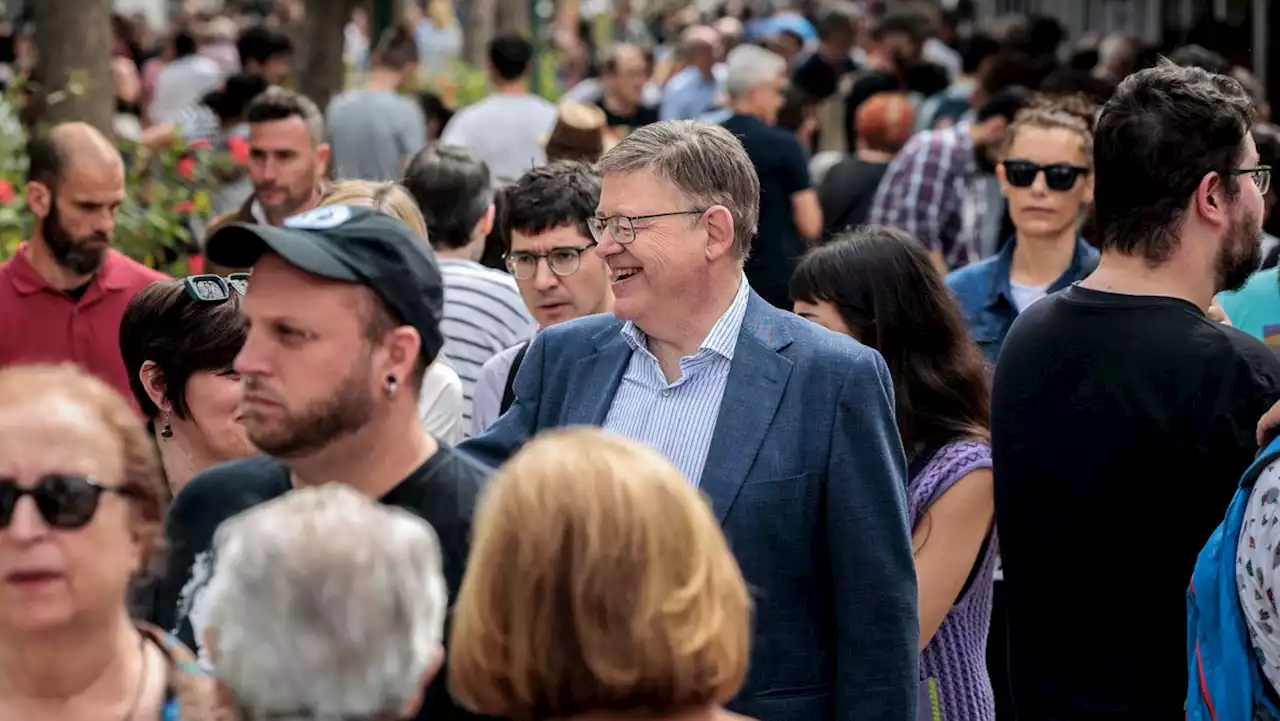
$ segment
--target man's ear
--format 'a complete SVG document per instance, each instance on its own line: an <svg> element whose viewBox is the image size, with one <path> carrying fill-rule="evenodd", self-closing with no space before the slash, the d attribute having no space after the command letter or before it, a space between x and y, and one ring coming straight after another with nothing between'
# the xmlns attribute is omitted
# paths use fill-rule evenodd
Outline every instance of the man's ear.
<svg viewBox="0 0 1280 721"><path fill-rule="evenodd" d="M48 216L52 208L53 200L53 194L50 188L41 181L30 181L26 188L27 202L28 206L36 216L43 219Z"/></svg>

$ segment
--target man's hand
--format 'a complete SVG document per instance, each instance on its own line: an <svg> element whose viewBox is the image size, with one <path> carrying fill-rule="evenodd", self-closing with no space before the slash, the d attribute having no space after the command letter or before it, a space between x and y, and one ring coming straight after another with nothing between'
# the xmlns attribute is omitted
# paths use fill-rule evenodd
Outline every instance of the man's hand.
<svg viewBox="0 0 1280 721"><path fill-rule="evenodd" d="M1205 314L1209 319L1223 324L1229 326L1233 325L1230 320L1225 311L1216 299L1211 304Z"/></svg>

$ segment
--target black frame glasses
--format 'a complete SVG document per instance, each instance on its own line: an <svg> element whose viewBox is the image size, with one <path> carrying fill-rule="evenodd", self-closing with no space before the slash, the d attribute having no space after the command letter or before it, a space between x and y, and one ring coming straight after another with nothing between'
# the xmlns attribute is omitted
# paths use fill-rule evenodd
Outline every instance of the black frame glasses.
<svg viewBox="0 0 1280 721"><path fill-rule="evenodd" d="M1074 188L1079 178L1091 172L1087 167L1064 163L1041 165L1025 159L1009 159L1002 162L1006 180L1012 187L1027 188L1033 186L1040 173L1044 173L1046 188L1056 192L1065 192Z"/></svg>
<svg viewBox="0 0 1280 721"><path fill-rule="evenodd" d="M564 277L573 275L580 269L581 255L597 245L594 241L579 247L567 246L555 247L545 253L538 253L519 251L509 251L504 256L504 263L511 275L518 280L528 280L536 275L540 262L545 259L549 269L555 276Z"/></svg>
<svg viewBox="0 0 1280 721"><path fill-rule="evenodd" d="M232 273L225 277L214 274L202 274L189 276L184 279L184 285L188 294L192 299L203 302L220 303L229 300L232 289L243 297L247 291L248 284L250 277L250 273Z"/></svg>
<svg viewBox="0 0 1280 721"><path fill-rule="evenodd" d="M50 527L63 530L74 530L87 525L96 513L102 493L107 492L128 495L127 490L121 487L106 486L88 475L72 473L53 473L41 477L35 486L28 488L20 486L14 478L0 478L0 528L9 527L18 502L25 496L31 497L45 523Z"/></svg>
<svg viewBox="0 0 1280 721"><path fill-rule="evenodd" d="M588 227L597 243L602 242L606 229L618 244L626 245L632 243L637 238L637 232L634 226L635 221L677 216L684 215L702 215L708 211L704 208L634 216L616 215L603 218L593 216L588 218Z"/></svg>
<svg viewBox="0 0 1280 721"><path fill-rule="evenodd" d="M1272 166L1268 165L1262 165L1250 168L1225 170L1225 175L1234 176L1250 175L1262 195L1266 195L1269 191L1271 182L1271 174Z"/></svg>

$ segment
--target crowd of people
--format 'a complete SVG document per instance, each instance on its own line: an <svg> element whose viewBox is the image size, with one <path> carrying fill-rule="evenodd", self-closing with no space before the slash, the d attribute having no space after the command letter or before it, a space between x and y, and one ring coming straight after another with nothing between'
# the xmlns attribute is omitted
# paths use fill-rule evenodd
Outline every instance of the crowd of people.
<svg viewBox="0 0 1280 721"><path fill-rule="evenodd" d="M456 719L693 721L1183 719L1280 719L1280 644L1273 581L1280 472L1280 304L1270 178L1280 139L1257 83L1214 52L1194 45L1151 59L1132 39L1108 37L1061 62L1062 29L1037 18L959 33L937 4L912 0L883 11L851 3L709 19L667 12L651 27L619 13L614 35L557 105L528 92L534 46L514 35L489 44L492 95L437 122L402 92L446 44L441 2L427 6L430 26L395 27L367 49L368 81L320 106L286 87L288 38L265 25L246 28L224 67L204 44L169 62L140 122L143 145L244 142L243 176L219 181L220 210L193 249L197 274L171 279L111 247L115 213L126 198L125 158L96 128L69 122L32 137L26 197L34 231L0 271L0 720Z"/></svg>

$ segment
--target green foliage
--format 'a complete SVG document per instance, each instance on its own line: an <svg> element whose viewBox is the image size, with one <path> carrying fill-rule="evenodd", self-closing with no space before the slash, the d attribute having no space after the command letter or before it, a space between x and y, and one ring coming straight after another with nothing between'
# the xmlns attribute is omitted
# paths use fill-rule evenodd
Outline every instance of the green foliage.
<svg viewBox="0 0 1280 721"><path fill-rule="evenodd" d="M140 150L134 143L122 142L117 144L127 164L125 198L117 213L112 246L138 261L172 275L185 275L188 267L184 250L190 239L189 223L208 220L211 215L210 187L217 177L222 177L226 166L234 163L226 153L215 153L210 147L192 147L178 138L171 146L151 155L148 161L140 162ZM27 207L22 189L25 183L28 164L26 149L28 132L17 119L22 97L21 88L15 86L0 97L0 263L12 257L31 233L34 217ZM72 82L65 93L84 92ZM60 100L58 93L53 93L50 102Z"/></svg>

